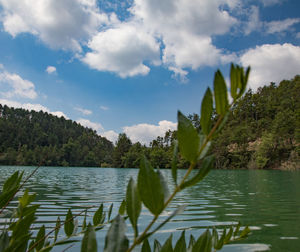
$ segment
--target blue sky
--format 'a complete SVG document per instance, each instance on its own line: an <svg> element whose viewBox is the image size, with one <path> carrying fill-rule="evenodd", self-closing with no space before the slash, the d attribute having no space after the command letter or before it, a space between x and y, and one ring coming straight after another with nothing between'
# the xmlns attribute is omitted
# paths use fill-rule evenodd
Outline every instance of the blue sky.
<svg viewBox="0 0 300 252"><path fill-rule="evenodd" d="M250 86L253 90L268 83L293 78L296 74L300 74L300 4L299 0L138 0L113 1L79 0L0 0L0 103L10 106L44 111L76 121L83 125L95 129L98 133L114 142L119 133L125 132L134 142L148 143L159 135L163 135L166 130L176 128L176 113L179 108L184 114L199 113L201 99L207 86L211 86L214 73L219 67L227 79L230 63L234 62L246 66L251 65Z"/></svg>

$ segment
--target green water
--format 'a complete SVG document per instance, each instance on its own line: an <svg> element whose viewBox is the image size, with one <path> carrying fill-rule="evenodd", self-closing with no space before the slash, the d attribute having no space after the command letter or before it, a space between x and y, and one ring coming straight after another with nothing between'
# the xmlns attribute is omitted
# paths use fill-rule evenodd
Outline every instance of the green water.
<svg viewBox="0 0 300 252"><path fill-rule="evenodd" d="M249 238L239 243L226 246L221 251L300 251L300 172L264 171L248 171L212 171L206 179L201 183L180 193L159 221L161 221L180 204L187 204L185 212L176 217L161 230L154 238L164 242L172 231L174 239L178 238L182 230L186 230L187 238L191 233L196 236L200 235L206 228L214 226L221 228L227 225L235 224L239 221L244 225L249 225L253 231ZM57 215L65 215L68 208L72 207L74 212L79 212L86 206L103 204L107 207L114 202L114 216L125 194L125 189L130 176L136 178L138 170L134 169L96 168L73 168L41 167L35 175L30 180L27 185L30 191L38 194L36 201L42 205L38 213L37 227L42 223L46 223L48 228L53 227ZM27 175L34 167L9 167L1 166L0 171L0 184L2 185L5 178L18 169L24 170ZM142 231L152 217L147 210L143 209L139 222L139 229ZM99 246L103 247L105 232L98 231L97 236ZM170 171L162 170L171 187L172 183ZM128 236L132 239L132 231L128 222ZM79 251L78 245L67 251ZM4 224L3 218L0 223ZM97 208L92 208L93 212Z"/></svg>

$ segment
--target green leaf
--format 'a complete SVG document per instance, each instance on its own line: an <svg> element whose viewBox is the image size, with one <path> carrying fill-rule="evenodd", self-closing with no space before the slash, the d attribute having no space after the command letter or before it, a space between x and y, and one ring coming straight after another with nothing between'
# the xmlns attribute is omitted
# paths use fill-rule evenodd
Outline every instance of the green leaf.
<svg viewBox="0 0 300 252"><path fill-rule="evenodd" d="M211 129L211 121L213 109L213 102L212 93L210 89L211 88L207 88L206 92L202 101L201 108L201 116L200 123L202 130L202 132L206 135L208 135Z"/></svg>
<svg viewBox="0 0 300 252"><path fill-rule="evenodd" d="M148 161L144 156L141 160L140 169L138 175L138 190L142 201L152 214L157 215L158 215L162 212L164 205L164 189L162 186L160 178L158 174L153 169Z"/></svg>
<svg viewBox="0 0 300 252"><path fill-rule="evenodd" d="M204 159L200 168L197 174L192 178L182 184L181 189L192 186L201 181L208 173L212 168L214 163L214 156L212 155L205 158Z"/></svg>
<svg viewBox="0 0 300 252"><path fill-rule="evenodd" d="M237 236L241 226L240 221L236 227L235 231L234 232L234 237Z"/></svg>
<svg viewBox="0 0 300 252"><path fill-rule="evenodd" d="M163 175L160 171L159 169L157 172L157 173L159 177L161 185L162 189L163 187L164 197L164 198L165 203L168 199L170 195L170 194L167 183L166 182Z"/></svg>
<svg viewBox="0 0 300 252"><path fill-rule="evenodd" d="M40 205L33 205L28 207L27 206L24 210L23 208L23 216L26 216L31 214L35 214L37 209L38 209Z"/></svg>
<svg viewBox="0 0 300 252"><path fill-rule="evenodd" d="M181 234L181 235L176 244L174 250L174 252L185 252L187 251L185 237L185 232L184 230Z"/></svg>
<svg viewBox="0 0 300 252"><path fill-rule="evenodd" d="M178 112L178 130L177 134L179 149L182 156L186 159L192 163L196 163L199 154L200 140L199 136L197 131L190 120L186 117L179 111Z"/></svg>
<svg viewBox="0 0 300 252"><path fill-rule="evenodd" d="M141 252L151 252L151 249L148 239L145 239L142 246Z"/></svg>
<svg viewBox="0 0 300 252"><path fill-rule="evenodd" d="M193 247L196 242L194 236L192 235L190 235L189 245L188 246L188 250L186 251L191 252L192 252Z"/></svg>
<svg viewBox="0 0 300 252"><path fill-rule="evenodd" d="M101 204L98 209L94 214L93 218L93 222L94 226L96 226L103 223L104 219L103 216L104 218L103 211L103 204Z"/></svg>
<svg viewBox="0 0 300 252"><path fill-rule="evenodd" d="M137 221L141 211L141 206L142 206L140 198L137 187L134 180L131 178L129 182L127 187L126 198L126 202L127 202L126 206L126 210L128 214L130 221L133 227L135 233L135 237L139 236L138 235L138 232Z"/></svg>
<svg viewBox="0 0 300 252"><path fill-rule="evenodd" d="M15 239L20 237L24 235L26 236L30 233L29 232L30 227L36 219L36 218L33 212L32 214L28 215L27 215L21 219L16 223L15 224L17 225L11 225L9 229L13 231L13 233L12 235Z"/></svg>
<svg viewBox="0 0 300 252"><path fill-rule="evenodd" d="M160 251L161 252L171 252L173 251L172 244L172 234L171 234L162 247Z"/></svg>
<svg viewBox="0 0 300 252"><path fill-rule="evenodd" d="M215 227L214 226L212 233L212 240L213 246L216 250L217 243L218 245L219 238L218 233Z"/></svg>
<svg viewBox="0 0 300 252"><path fill-rule="evenodd" d="M178 154L178 141L176 140L174 140L174 148L173 153L172 164L171 168L172 166L172 177L174 181L175 185L177 185L177 170Z"/></svg>
<svg viewBox="0 0 300 252"><path fill-rule="evenodd" d="M250 71L250 70L249 66L246 73L246 75L244 74L244 70L241 66L240 68L241 76L241 86L239 96L242 96L246 89L247 82Z"/></svg>
<svg viewBox="0 0 300 252"><path fill-rule="evenodd" d="M162 247L158 240L155 239L154 242L154 247L153 252L160 252Z"/></svg>
<svg viewBox="0 0 300 252"><path fill-rule="evenodd" d="M243 230L240 235L240 238L244 238L247 237L247 236L251 231L249 227L247 225Z"/></svg>
<svg viewBox="0 0 300 252"><path fill-rule="evenodd" d="M6 230L2 231L2 232L0 236L0 251L2 251L0 252L5 251L6 247L7 249L9 245L9 236L7 231Z"/></svg>
<svg viewBox="0 0 300 252"><path fill-rule="evenodd" d="M43 247L45 239L45 227L46 226L42 225L39 230L39 233L38 231L35 241L36 245L37 243L36 250L38 251Z"/></svg>
<svg viewBox="0 0 300 252"><path fill-rule="evenodd" d="M96 234L93 226L89 223L83 237L81 247L81 252L97 252L97 247Z"/></svg>
<svg viewBox="0 0 300 252"><path fill-rule="evenodd" d="M113 207L113 203L112 203L109 208L108 213L108 222L110 220Z"/></svg>
<svg viewBox="0 0 300 252"><path fill-rule="evenodd" d="M210 230L206 230L198 239L194 245L192 251L193 252L200 252L198 251L205 252L211 252L212 248L212 237L210 232L208 231Z"/></svg>
<svg viewBox="0 0 300 252"><path fill-rule="evenodd" d="M220 250L220 248L221 250L224 244L224 241L226 237L226 228L224 228L222 235L218 241L218 243L214 246L216 250L217 249Z"/></svg>
<svg viewBox="0 0 300 252"><path fill-rule="evenodd" d="M57 239L60 228L60 223L61 221L59 215L57 218L55 229L54 233L55 231L54 238L54 243Z"/></svg>
<svg viewBox="0 0 300 252"><path fill-rule="evenodd" d="M19 177L19 171L16 171L15 173L8 178L5 182L3 186L3 190L2 191L3 193L11 190L16 187L19 187L19 185L23 175L23 172L22 172Z"/></svg>
<svg viewBox="0 0 300 252"><path fill-rule="evenodd" d="M17 185L16 187L15 187L10 190L6 190L8 191L2 192L2 194L0 196L0 209L2 209L11 199L12 201L13 196L14 196L18 189Z"/></svg>
<svg viewBox="0 0 300 252"><path fill-rule="evenodd" d="M36 194L29 195L29 191L30 190L26 189L23 195L23 196L18 199L21 206L24 208L29 205L33 200L34 202L34 200L36 196Z"/></svg>
<svg viewBox="0 0 300 252"><path fill-rule="evenodd" d="M72 209L69 209L65 219L64 228L65 234L69 237L73 234L74 228L73 216L71 210Z"/></svg>
<svg viewBox="0 0 300 252"><path fill-rule="evenodd" d="M237 92L239 84L238 86L238 84L240 80L240 78L238 74L239 74L235 65L233 64L231 64L230 76L231 82L231 88L230 86L231 95L234 101L236 100L238 96Z"/></svg>
<svg viewBox="0 0 300 252"><path fill-rule="evenodd" d="M227 89L225 81L223 76L221 72L218 70L215 75L214 84L214 94L215 98L216 110L217 114L221 115L225 115L229 107L228 102L227 93Z"/></svg>
<svg viewBox="0 0 300 252"><path fill-rule="evenodd" d="M230 240L233 234L233 229L231 226L230 229L226 236L224 240L224 244L227 244Z"/></svg>
<svg viewBox="0 0 300 252"><path fill-rule="evenodd" d="M120 208L119 206L119 211L118 211L120 215L125 215L126 209L126 202L124 199L121 203Z"/></svg>
<svg viewBox="0 0 300 252"><path fill-rule="evenodd" d="M112 223L108 231L105 239L105 243L104 252L122 252L127 250L129 246L129 242L126 236L125 237L126 225L124 219L124 218L119 215L117 215L117 216Z"/></svg>

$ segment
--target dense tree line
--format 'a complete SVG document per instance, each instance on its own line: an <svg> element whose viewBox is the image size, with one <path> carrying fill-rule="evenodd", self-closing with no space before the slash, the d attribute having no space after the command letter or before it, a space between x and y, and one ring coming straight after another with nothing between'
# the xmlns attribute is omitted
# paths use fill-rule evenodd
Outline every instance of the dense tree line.
<svg viewBox="0 0 300 252"><path fill-rule="evenodd" d="M54 116L47 113L15 109L0 105L0 164L11 165L38 165L41 161L43 165L60 166L91 166L114 167L138 167L141 155L145 155L154 167L170 168L173 155L174 140L176 140L176 131L167 131L164 137L158 137L151 142L148 147L139 143L132 143L125 133L120 134L114 146L110 141L98 135L93 130L83 127L75 122ZM230 111L227 124L220 133L219 137L213 140L211 151L216 157L216 168L221 169L257 168L261 169L274 168L294 169L300 167L300 76L296 76L293 80L283 81L277 86L273 83L258 89L255 93L250 89ZM201 131L199 115L195 114L189 116L196 128ZM179 156L179 168L186 168L187 162ZM217 119L214 114L212 120Z"/></svg>
<svg viewBox="0 0 300 252"><path fill-rule="evenodd" d="M226 126L219 137L214 141L212 151L216 154L217 168L224 169L253 168L261 168L259 169L274 168L291 169L300 168L300 77L296 75L295 79L282 81L277 87L273 82L268 86L261 87L254 94L250 89L232 110L229 116L228 122Z"/></svg>
<svg viewBox="0 0 300 252"><path fill-rule="evenodd" d="M284 169L300 169L300 76L296 76L294 79L282 81L277 87L274 83L258 89L255 93L250 89L231 110L228 116L228 121L223 130L219 133L219 137L213 140L211 151L216 157L216 163L215 167L218 169L275 169L279 168ZM159 137L151 142L149 148L143 147L138 144L133 145L122 157L123 167L137 167L137 152L143 153L150 160L154 167L169 168L171 163L174 141L176 138L176 132L167 131L164 137ZM201 130L200 123L200 118L198 114L188 116L200 133ZM184 160L179 157L180 162L179 164L180 168L186 168L187 164ZM214 114L212 120L216 119Z"/></svg>
<svg viewBox="0 0 300 252"><path fill-rule="evenodd" d="M11 165L39 165L39 164L55 166L98 166L112 163L113 144L105 138L98 135L93 130L83 127L75 122L61 117L59 118L50 114L40 111L41 112L30 111L22 109L15 109L0 105L0 164Z"/></svg>

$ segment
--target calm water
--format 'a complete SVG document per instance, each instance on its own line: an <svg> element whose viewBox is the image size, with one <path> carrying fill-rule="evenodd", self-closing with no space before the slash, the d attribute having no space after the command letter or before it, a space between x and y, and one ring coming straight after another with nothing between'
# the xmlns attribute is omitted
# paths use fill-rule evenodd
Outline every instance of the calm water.
<svg viewBox="0 0 300 252"><path fill-rule="evenodd" d="M182 230L186 230L187 237L192 233L197 237L208 227L215 226L221 228L227 225L235 224L239 221L244 225L249 225L253 231L251 236L247 240L224 247L222 251L300 251L300 172L264 171L212 171L206 179L201 183L180 193L160 220L161 221L180 204L188 204L185 212L175 218L169 223L154 237L161 241L165 241L171 231L176 241ZM134 169L96 168L73 168L41 167L27 185L30 191L38 194L36 201L42 205L38 213L38 220L36 227L41 223L46 223L48 228L53 227L57 215L63 216L70 207L76 212L81 211L85 206L98 205L102 203L107 207L114 202L114 216L125 194L125 189L130 176L136 178L138 170ZM27 175L34 167L9 167L1 166L0 171L0 185L2 186L4 179L17 169L25 170ZM143 229L152 217L144 208L140 220L139 230ZM105 232L98 231L97 235L99 246L103 247ZM170 171L162 171L171 186L172 183ZM132 239L132 231L128 223L128 237ZM78 245L76 246L67 251L79 251ZM5 221L0 219L0 224ZM93 212L97 208L92 208Z"/></svg>

